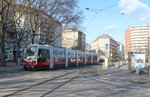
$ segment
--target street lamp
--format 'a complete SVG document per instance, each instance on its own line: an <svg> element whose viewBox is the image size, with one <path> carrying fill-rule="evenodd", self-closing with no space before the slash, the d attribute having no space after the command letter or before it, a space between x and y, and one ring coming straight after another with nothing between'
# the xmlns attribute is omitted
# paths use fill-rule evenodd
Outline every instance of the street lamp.
<svg viewBox="0 0 150 97"><path fill-rule="evenodd" d="M89 8L84 8L87 10L89 10Z"/></svg>
<svg viewBox="0 0 150 97"><path fill-rule="evenodd" d="M86 10L91 11L98 13L104 10L102 9L95 9L85 8Z"/></svg>

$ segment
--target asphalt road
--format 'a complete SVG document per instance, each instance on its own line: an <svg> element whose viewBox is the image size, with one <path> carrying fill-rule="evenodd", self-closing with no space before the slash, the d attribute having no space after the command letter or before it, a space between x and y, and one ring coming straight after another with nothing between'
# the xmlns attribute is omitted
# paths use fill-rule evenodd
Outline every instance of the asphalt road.
<svg viewBox="0 0 150 97"><path fill-rule="evenodd" d="M101 68L101 66L96 65L94 66L90 66L76 67L63 69L59 69L43 71L22 71L14 73L10 73L2 74L0 76L0 96L3 97L149 97L150 93L150 83L141 84L135 83L133 83L127 80L127 79L129 75L125 74L125 69L113 69L105 70Z"/></svg>

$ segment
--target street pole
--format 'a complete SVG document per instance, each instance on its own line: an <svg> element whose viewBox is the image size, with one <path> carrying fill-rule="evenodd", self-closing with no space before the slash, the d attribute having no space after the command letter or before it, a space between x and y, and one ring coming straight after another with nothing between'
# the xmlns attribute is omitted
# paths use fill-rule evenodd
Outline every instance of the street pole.
<svg viewBox="0 0 150 97"><path fill-rule="evenodd" d="M150 66L150 38L148 38L148 62Z"/></svg>
<svg viewBox="0 0 150 97"><path fill-rule="evenodd" d="M108 69L108 57L105 57L105 62L103 67L104 69Z"/></svg>
<svg viewBox="0 0 150 97"><path fill-rule="evenodd" d="M150 76L150 36L148 39L148 72Z"/></svg>
<svg viewBox="0 0 150 97"><path fill-rule="evenodd" d="M128 55L128 69L130 72L131 68L131 52L129 52Z"/></svg>

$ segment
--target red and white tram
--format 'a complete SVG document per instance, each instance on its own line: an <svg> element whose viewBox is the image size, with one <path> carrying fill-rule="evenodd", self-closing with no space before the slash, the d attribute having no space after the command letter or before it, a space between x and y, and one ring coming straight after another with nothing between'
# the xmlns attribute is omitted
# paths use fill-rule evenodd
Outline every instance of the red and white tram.
<svg viewBox="0 0 150 97"><path fill-rule="evenodd" d="M27 47L24 62L24 69L27 70L42 70L58 68L69 67L75 66L86 65L98 64L98 57L96 53L83 52L83 51L69 49L63 48L59 48L53 47L50 45L31 45Z"/></svg>

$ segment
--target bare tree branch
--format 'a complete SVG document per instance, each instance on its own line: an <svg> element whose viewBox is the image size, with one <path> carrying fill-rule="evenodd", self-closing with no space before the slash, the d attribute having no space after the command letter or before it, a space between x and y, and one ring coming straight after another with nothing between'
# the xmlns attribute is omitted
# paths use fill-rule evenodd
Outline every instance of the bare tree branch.
<svg viewBox="0 0 150 97"><path fill-rule="evenodd" d="M36 0L33 0L31 3L26 6L24 4L23 8L24 7L26 8L22 11L21 12L23 13L20 14L19 12L20 15L16 18L18 19L14 19L16 20L12 23L9 22L14 18L16 13L14 11L14 14L11 19L7 22L7 25L10 24L9 26L6 26L6 28L10 27L10 26L15 24L24 14L34 2ZM21 9L19 8L19 9L15 11L17 12ZM20 3L20 8L22 5Z"/></svg>

